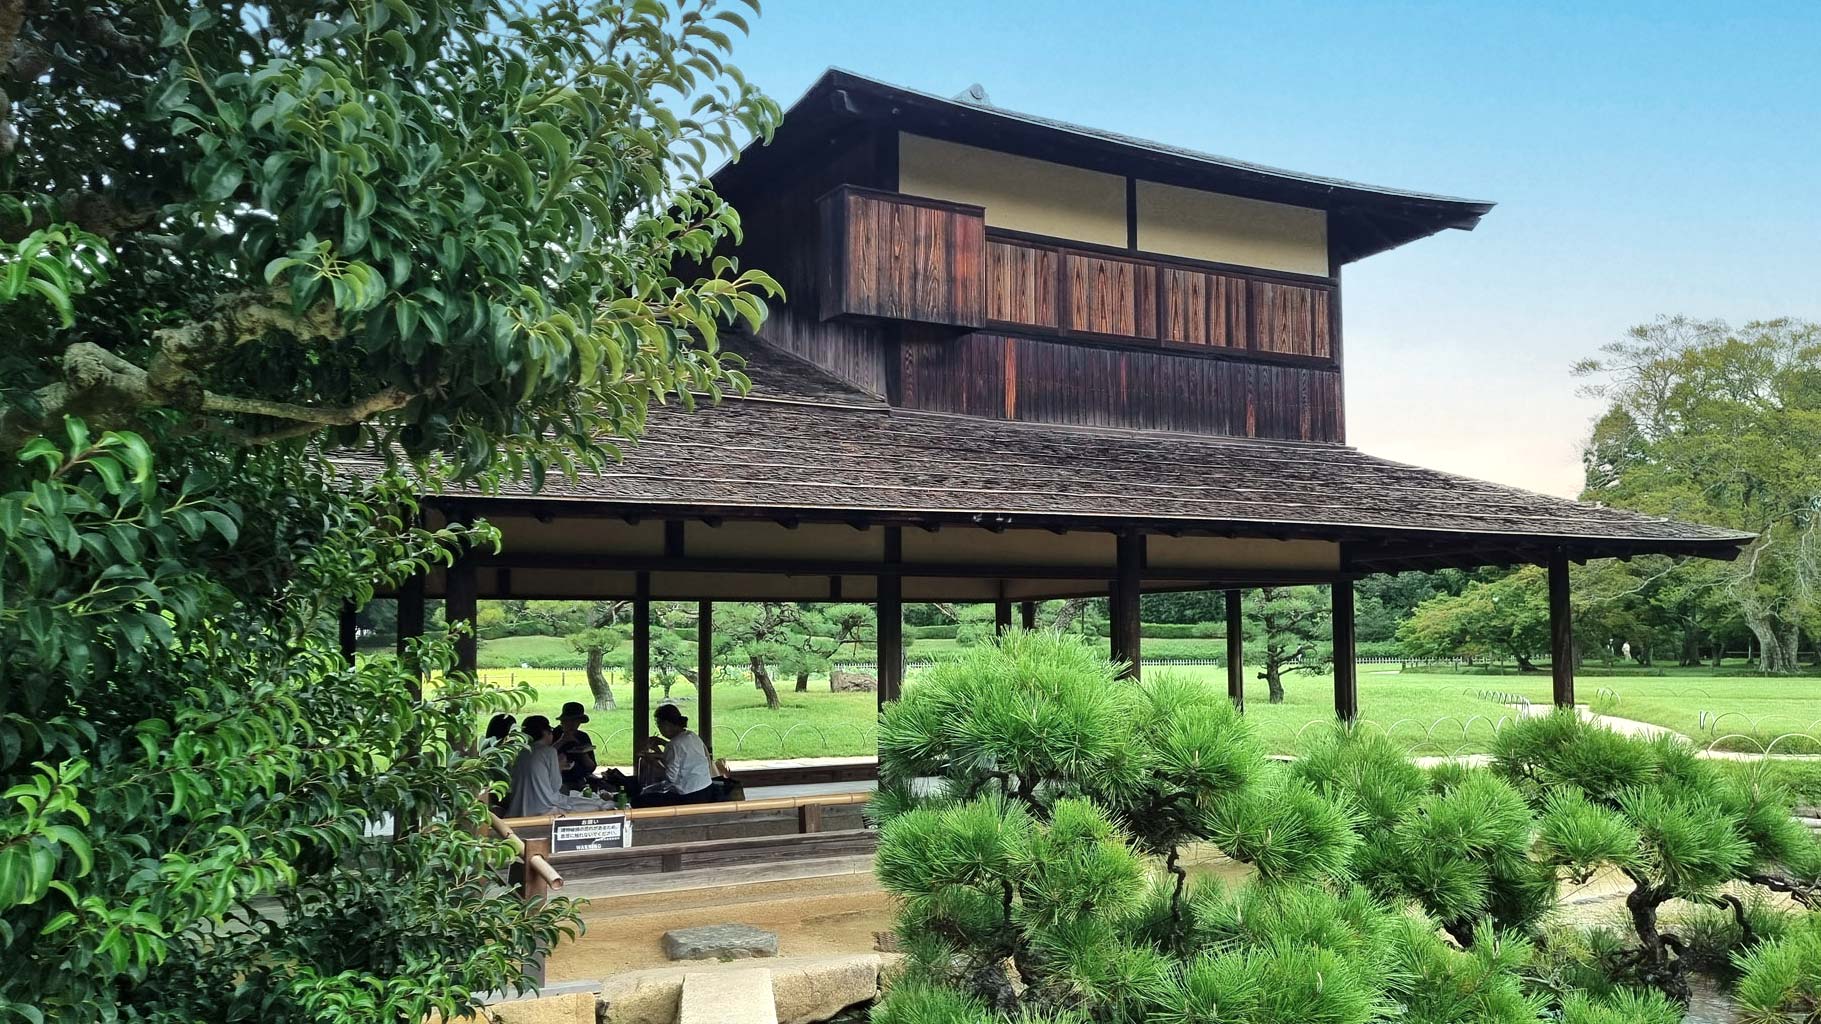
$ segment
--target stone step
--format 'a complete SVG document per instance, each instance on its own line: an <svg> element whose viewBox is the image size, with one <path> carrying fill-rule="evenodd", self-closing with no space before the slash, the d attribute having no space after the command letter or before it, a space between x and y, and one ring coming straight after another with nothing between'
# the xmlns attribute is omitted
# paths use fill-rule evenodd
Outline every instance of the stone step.
<svg viewBox="0 0 1821 1024"><path fill-rule="evenodd" d="M779 1024L771 970L762 968L693 973L684 976L676 1020L678 1024Z"/></svg>

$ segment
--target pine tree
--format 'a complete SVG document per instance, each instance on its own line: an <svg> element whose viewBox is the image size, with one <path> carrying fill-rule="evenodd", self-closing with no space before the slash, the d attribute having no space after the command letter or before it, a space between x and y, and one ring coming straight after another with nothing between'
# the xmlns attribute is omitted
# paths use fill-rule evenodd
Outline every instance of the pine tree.
<svg viewBox="0 0 1821 1024"><path fill-rule="evenodd" d="M1369 817L1366 801L1331 799L1300 775L1271 767L1223 692L1197 681L1163 677L1130 683L1081 641L1049 631L1015 632L938 666L881 716L881 789L871 811L881 823L878 876L902 902L898 930L908 961L872 1014L875 1024L1067 1024L1107 1021L1165 1024L1361 1024L1394 1017L1434 1024L1541 1024L1552 1010L1546 997L1525 991L1518 969L1532 956L1526 941L1481 920L1466 952L1442 938L1434 921L1379 896L1349 879ZM1255 880L1235 887L1213 880L1191 881L1179 863L1188 844L1209 844L1254 868ZM1589 1000L1576 1024L1657 1024L1657 1018ZM1395 802L1406 805L1425 789L1419 771ZM1454 790L1483 784L1454 779Z"/></svg>
<svg viewBox="0 0 1821 1024"><path fill-rule="evenodd" d="M1622 736L1563 711L1551 716L1523 721L1503 729L1494 742L1494 770L1516 787L1539 812L1539 856L1583 882L1601 865L1616 867L1634 884L1625 902L1636 945L1620 964L1634 979L1686 1004L1690 994L1685 940L1663 927L1659 911L1672 898L1728 906L1743 915L1739 900L1721 889L1729 882L1752 882L1796 894L1798 899L1814 901L1813 866L1818 858L1816 841L1792 817L1788 794L1760 771L1741 776L1728 775L1677 736L1646 740Z"/></svg>

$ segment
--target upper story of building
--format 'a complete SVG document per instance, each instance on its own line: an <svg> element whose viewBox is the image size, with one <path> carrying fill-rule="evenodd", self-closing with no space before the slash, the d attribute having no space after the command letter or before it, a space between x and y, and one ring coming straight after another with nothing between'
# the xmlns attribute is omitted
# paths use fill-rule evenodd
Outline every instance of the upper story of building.
<svg viewBox="0 0 1821 1024"><path fill-rule="evenodd" d="M1450 228L1471 229L1492 204L1369 186L1269 168L1000 110L975 90L953 101L831 69L789 109L770 146L752 146L713 180L741 212L746 240L733 254L776 277L788 292L760 335L894 406L1012 420L1337 443L1345 441L1340 273L1344 264Z"/></svg>

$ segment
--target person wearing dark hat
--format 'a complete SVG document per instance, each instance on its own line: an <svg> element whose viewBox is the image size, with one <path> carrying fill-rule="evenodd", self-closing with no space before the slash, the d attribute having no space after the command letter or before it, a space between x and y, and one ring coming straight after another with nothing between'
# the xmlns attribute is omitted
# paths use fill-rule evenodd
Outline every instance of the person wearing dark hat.
<svg viewBox="0 0 1821 1024"><path fill-rule="evenodd" d="M561 776L565 789L574 790L587 789L592 785L598 764L591 737L579 727L590 720L582 704L574 701L565 703L558 718L559 730L555 744L561 769Z"/></svg>
<svg viewBox="0 0 1821 1024"><path fill-rule="evenodd" d="M700 737L687 729L688 720L674 704L662 704L653 715L661 739L653 739L653 745L662 751L663 778L645 788L632 798L633 806L655 806L707 802L713 799L712 766L706 747Z"/></svg>

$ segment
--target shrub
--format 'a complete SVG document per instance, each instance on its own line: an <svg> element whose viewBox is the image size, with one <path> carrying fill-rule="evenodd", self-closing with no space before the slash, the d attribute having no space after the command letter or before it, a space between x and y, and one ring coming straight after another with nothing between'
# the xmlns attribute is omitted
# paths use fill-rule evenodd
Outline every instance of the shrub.
<svg viewBox="0 0 1821 1024"><path fill-rule="evenodd" d="M1680 936L1662 931L1661 907L1674 898L1702 903L1735 901L1720 891L1725 883L1742 880L1794 892L1799 900L1816 901L1817 842L1792 818L1787 793L1764 773L1732 774L1701 758L1680 738L1645 740L1626 737L1587 723L1570 711L1519 722L1502 730L1494 740L1494 769L1541 811L1540 857L1583 881L1601 864L1618 868L1634 885L1625 902L1637 947L1619 964L1633 977L1684 1004L1689 999L1687 942Z"/></svg>
<svg viewBox="0 0 1821 1024"><path fill-rule="evenodd" d="M1402 788L1380 809L1371 785L1356 800L1330 795L1363 760L1338 741L1316 771L1270 770L1246 723L1214 687L1161 673L1137 683L1115 679L1112 665L1081 641L1045 632L1015 633L941 663L881 716L880 790L869 811L881 825L877 872L901 903L898 932L908 957L872 1016L885 1024L1106 1021L1361 1024L1388 1018L1492 1024L1542 1024L1548 1000L1525 991L1518 968L1531 957L1528 944L1481 923L1467 952L1439 938L1432 919L1404 910L1348 879L1362 843L1360 827L1377 814L1400 820L1409 802L1448 797L1405 761L1383 768ZM1255 880L1234 888L1209 878L1190 884L1178 854L1189 843L1209 843L1256 869ZM1495 790L1506 805L1518 791L1483 772L1453 787L1459 793ZM1458 817L1481 810L1480 796L1462 797Z"/></svg>
<svg viewBox="0 0 1821 1024"><path fill-rule="evenodd" d="M951 621L929 625L906 625L904 629L905 635L914 639L954 639L959 625Z"/></svg>
<svg viewBox="0 0 1821 1024"><path fill-rule="evenodd" d="M1741 1013L1740 1019L1751 1024L1803 1024L1814 1021L1821 1004L1821 916L1810 912L1784 935L1736 955L1735 964L1741 976L1735 991L1735 999Z"/></svg>

